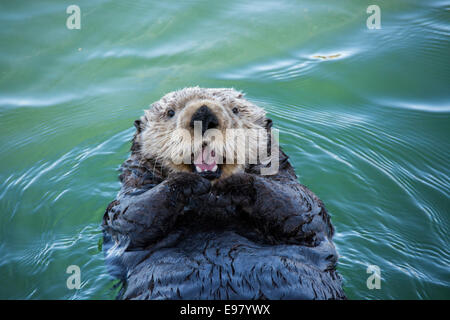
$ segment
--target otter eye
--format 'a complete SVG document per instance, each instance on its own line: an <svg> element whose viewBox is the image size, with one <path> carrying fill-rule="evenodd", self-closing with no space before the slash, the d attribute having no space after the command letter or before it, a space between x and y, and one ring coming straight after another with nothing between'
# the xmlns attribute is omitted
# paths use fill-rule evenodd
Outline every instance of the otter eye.
<svg viewBox="0 0 450 320"><path fill-rule="evenodd" d="M232 110L233 113L236 114L239 112L238 108L236 107L235 106Z"/></svg>
<svg viewBox="0 0 450 320"><path fill-rule="evenodd" d="M169 117L173 117L175 115L175 111L171 109L169 111L168 109L167 116Z"/></svg>

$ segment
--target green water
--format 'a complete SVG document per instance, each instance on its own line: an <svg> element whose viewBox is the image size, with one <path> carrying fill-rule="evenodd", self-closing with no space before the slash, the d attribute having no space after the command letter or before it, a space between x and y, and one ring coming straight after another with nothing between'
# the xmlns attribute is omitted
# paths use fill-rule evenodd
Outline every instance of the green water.
<svg viewBox="0 0 450 320"><path fill-rule="evenodd" d="M99 246L101 238L100 222L106 205L114 198L120 187L117 168L127 158L134 129L132 124L148 105L170 91L187 86L232 87L246 92L249 99L265 108L280 131L280 140L301 180L325 202L337 231L334 240L340 254L339 268L349 299L450 299L450 254L449 250L450 210L450 89L450 1L368 1L114 1L1 1L0 9L0 299L109 299L115 296L114 280L108 275ZM81 30L66 29L67 7L76 3L81 9ZM68 290L66 269L70 264L81 267L81 290ZM366 7L377 3L381 9L381 29L368 30ZM381 288L369 290L366 285L368 265L378 265L381 270Z"/></svg>

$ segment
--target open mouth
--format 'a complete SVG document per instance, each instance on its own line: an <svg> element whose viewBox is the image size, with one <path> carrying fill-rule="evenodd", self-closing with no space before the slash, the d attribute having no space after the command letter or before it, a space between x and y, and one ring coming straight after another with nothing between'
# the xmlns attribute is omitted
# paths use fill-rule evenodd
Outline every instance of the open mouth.
<svg viewBox="0 0 450 320"><path fill-rule="evenodd" d="M199 155L195 159L192 166L193 171L210 180L219 178L221 174L220 164L217 163L217 159L216 154L214 150L209 150L206 146Z"/></svg>

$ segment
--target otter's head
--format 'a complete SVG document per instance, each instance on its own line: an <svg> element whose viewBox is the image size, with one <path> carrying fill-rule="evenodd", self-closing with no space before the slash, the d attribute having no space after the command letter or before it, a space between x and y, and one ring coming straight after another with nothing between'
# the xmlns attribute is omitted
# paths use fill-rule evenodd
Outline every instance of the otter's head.
<svg viewBox="0 0 450 320"><path fill-rule="evenodd" d="M267 144L267 131L271 123L263 109L244 99L242 94L232 89L205 89L196 87L179 90L168 94L158 101L152 104L141 119L136 121L137 132L134 139L134 145L141 157L146 160L161 167L163 172L193 172L212 180L220 179L245 170L249 165L261 162L262 158L258 148Z"/></svg>

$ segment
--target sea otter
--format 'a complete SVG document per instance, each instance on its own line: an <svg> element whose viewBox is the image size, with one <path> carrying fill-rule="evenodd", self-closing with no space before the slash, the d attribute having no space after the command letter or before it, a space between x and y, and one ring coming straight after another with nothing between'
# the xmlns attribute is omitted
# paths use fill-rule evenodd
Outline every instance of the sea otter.
<svg viewBox="0 0 450 320"><path fill-rule="evenodd" d="M345 299L341 279L336 270L338 256L332 241L334 230L323 202L305 186L299 183L287 156L276 143L272 123L263 109L246 100L241 92L231 89L208 89L193 87L169 93L151 106L140 119L135 121L136 132L133 138L130 157L122 164L120 178L122 187L116 199L109 204L103 218L104 249L108 266L115 276L123 280L124 285L120 294L122 299ZM233 129L238 130L238 142L227 133Z"/></svg>

